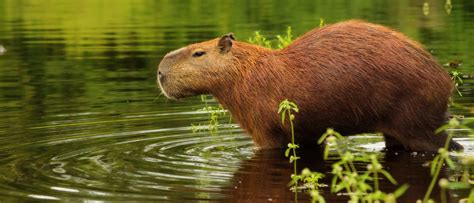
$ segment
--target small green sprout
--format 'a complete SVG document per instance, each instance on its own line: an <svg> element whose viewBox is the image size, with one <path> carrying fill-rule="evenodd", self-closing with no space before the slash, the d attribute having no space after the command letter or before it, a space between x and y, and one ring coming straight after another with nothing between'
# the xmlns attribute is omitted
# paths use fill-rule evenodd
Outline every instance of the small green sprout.
<svg viewBox="0 0 474 203"><path fill-rule="evenodd" d="M324 27L325 23L325 22L324 18L320 18L319 27L321 27L319 28Z"/></svg>

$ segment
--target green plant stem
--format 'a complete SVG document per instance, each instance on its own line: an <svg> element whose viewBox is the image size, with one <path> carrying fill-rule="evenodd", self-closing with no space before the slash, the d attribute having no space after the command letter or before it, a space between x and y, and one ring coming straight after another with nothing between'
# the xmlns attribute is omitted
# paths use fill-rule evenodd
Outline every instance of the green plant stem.
<svg viewBox="0 0 474 203"><path fill-rule="evenodd" d="M427 202L436 183L438 179L440 171L444 163L445 159L443 156L441 156L439 162L429 186L429 187L424 197L423 202ZM453 134L452 133L448 133L447 139L444 146L444 149L448 150L450 142L453 136Z"/></svg>
<svg viewBox="0 0 474 203"><path fill-rule="evenodd" d="M442 156L439 161L439 164L436 169L432 179L430 183L429 187L424 197L423 202L426 203L428 200L434 187L436 182L437 182L439 174L444 162L444 158Z"/></svg>
<svg viewBox="0 0 474 203"><path fill-rule="evenodd" d="M290 118L290 125L292 138L292 142L293 146L295 144L294 131L293 121L291 119L291 114L289 110L288 113L288 118ZM295 175L297 174L296 161L297 161L295 158L294 163L294 173ZM293 153L293 157L294 155L296 159L296 148L294 148L292 149Z"/></svg>
<svg viewBox="0 0 474 203"><path fill-rule="evenodd" d="M346 162L344 162L343 165L346 171L353 172L351 169L351 165L350 167L349 164ZM337 148L337 149L339 156L340 157L342 158L343 157L343 153L341 149Z"/></svg>
<svg viewBox="0 0 474 203"><path fill-rule="evenodd" d="M351 187L348 185L346 185L346 189L349 194L353 193L352 192ZM343 182L344 178L341 174L338 174L338 176Z"/></svg>
<svg viewBox="0 0 474 203"><path fill-rule="evenodd" d="M443 203L447 203L446 188L441 188L441 192L440 197L441 195L440 199L441 197L441 202Z"/></svg>
<svg viewBox="0 0 474 203"><path fill-rule="evenodd" d="M453 133L449 132L451 133L448 133L448 136L446 141L445 142L444 148L447 150L449 149L449 145L451 140L453 136Z"/></svg>
<svg viewBox="0 0 474 203"><path fill-rule="evenodd" d="M350 161L349 164L352 169L353 172L358 173L358 172L352 161Z"/></svg>
<svg viewBox="0 0 474 203"><path fill-rule="evenodd" d="M295 145L294 130L293 122L291 118L291 113L289 109L288 112L288 116L290 123L291 132L292 138L292 144ZM293 155L295 158L293 162L293 167L294 171L293 175L297 175L297 167L296 148L294 148L296 147L292 148ZM298 183L296 180L295 185L295 202L297 202L297 192L296 188L297 188Z"/></svg>
<svg viewBox="0 0 474 203"><path fill-rule="evenodd" d="M375 191L379 191L379 187L378 176L377 170L374 170L374 185Z"/></svg>

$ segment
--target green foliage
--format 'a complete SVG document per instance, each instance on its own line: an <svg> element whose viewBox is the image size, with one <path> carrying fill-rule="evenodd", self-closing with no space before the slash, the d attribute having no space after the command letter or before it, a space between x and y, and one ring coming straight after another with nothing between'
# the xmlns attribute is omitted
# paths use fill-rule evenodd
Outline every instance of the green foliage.
<svg viewBox="0 0 474 203"><path fill-rule="evenodd" d="M337 193L344 190L350 195L350 202L375 202L379 201L390 202L396 202L396 199L405 193L409 185L403 185L392 193L386 193L381 191L379 187L379 178L384 177L392 183L397 185L397 182L388 171L384 170L382 166L378 161L376 155L366 153L357 156L337 145L337 142L347 138L332 129L327 129L326 134L325 132L317 142L321 145L325 140L327 143L324 153L324 159L327 159L330 148L333 147L339 156L340 160L332 165L332 170L333 178L331 184L331 192ZM314 172L306 168L302 170L301 174L297 174L297 160L301 157L297 157L296 150L300 146L295 143L294 125L295 113L299 112L299 108L295 103L285 99L280 103L278 111L280 115L283 127L287 121L290 126L292 140L285 152L286 157L290 156L289 162L293 164L293 173L289 184L295 193L295 202L297 202L298 183L303 182L303 188L307 189L308 193L311 197L313 202L320 202L324 203L325 201L318 189L320 186L319 181L324 175L318 172ZM363 172L356 169L354 161L363 162L367 162L367 171Z"/></svg>
<svg viewBox="0 0 474 203"><path fill-rule="evenodd" d="M318 141L319 145L326 141L326 146L324 152L324 159L328 159L328 153L331 147L336 151L340 159L340 160L332 165L332 170L333 178L331 184L331 192L336 193L340 192L344 190L349 194L350 200L349 202L373 202L377 201L394 202L408 189L408 185L403 185L392 193L386 193L380 190L379 185L379 179L384 177L394 184L397 184L396 180L392 177L388 171L384 170L381 164L379 163L375 154L363 153L357 156L339 146L337 142L347 139L340 134L332 129L327 129L326 133L324 133ZM357 170L354 164L354 161L363 162L367 162L367 171L363 172Z"/></svg>
<svg viewBox="0 0 474 203"><path fill-rule="evenodd" d="M255 31L254 36L248 39L248 42L254 44L268 48L272 48L271 43L271 42L262 35L261 35L259 31Z"/></svg>
<svg viewBox="0 0 474 203"><path fill-rule="evenodd" d="M324 203L326 202L324 198L320 193L318 188L320 187L319 180L325 176L323 174L318 172L314 172L307 168L306 168L302 170L301 175L299 175L304 184L304 187L308 189L308 193L311 197L312 201L310 202L314 203L318 202L320 203Z"/></svg>
<svg viewBox="0 0 474 203"><path fill-rule="evenodd" d="M277 49L282 49L292 43L293 39L292 30L290 26L288 26L286 32L286 34L282 36L277 34L276 39L276 45ZM261 35L259 31L254 32L254 36L249 38L247 42L254 44L268 48L272 49L273 48L272 43L273 42L269 40L262 35Z"/></svg>
<svg viewBox="0 0 474 203"><path fill-rule="evenodd" d="M445 164L451 168L455 168L454 161L450 158L449 153L449 146L452 139L454 135L453 131L449 131L444 147L438 150L438 154L431 163L430 172L432 179L422 201L423 202L427 202L431 201L430 196L435 185L437 181L442 168ZM452 118L448 123L442 126L436 130L436 134L446 130L450 128L460 129L464 129L468 131L472 131L472 129L466 125L470 122L460 123L456 118ZM447 186L447 180L441 179L439 183L441 190L441 196L442 202L447 202L446 197L445 190ZM470 170L468 169L474 165L465 163L465 169ZM473 190L471 190L471 194L469 198L471 198ZM470 171L465 171L465 173L470 173ZM467 156L468 159L471 156ZM468 179L463 181L469 181ZM452 77L458 77L457 76Z"/></svg>
<svg viewBox="0 0 474 203"><path fill-rule="evenodd" d="M290 44L291 44L293 40L292 38L293 38L292 34L292 30L290 26L287 27L286 35L284 36L276 35L278 43L277 45L278 49L282 49L286 47Z"/></svg>
<svg viewBox="0 0 474 203"><path fill-rule="evenodd" d="M226 117L227 111L220 105L216 106L212 106L208 103L206 95L201 95L201 100L205 105L206 106L201 109L200 109L196 111L203 112L207 112L208 118L207 122L204 123L192 124L192 132L195 133L205 130L209 131L211 135L217 135L219 131L219 122L225 115Z"/></svg>

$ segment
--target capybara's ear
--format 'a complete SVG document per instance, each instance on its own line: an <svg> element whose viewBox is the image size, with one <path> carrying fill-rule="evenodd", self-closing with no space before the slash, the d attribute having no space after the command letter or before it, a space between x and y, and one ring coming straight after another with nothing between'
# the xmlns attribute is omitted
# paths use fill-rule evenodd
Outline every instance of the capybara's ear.
<svg viewBox="0 0 474 203"><path fill-rule="evenodd" d="M230 33L225 35L219 40L218 44L219 50L220 48L221 53L226 53L231 50L232 46L232 40L235 40L233 33Z"/></svg>

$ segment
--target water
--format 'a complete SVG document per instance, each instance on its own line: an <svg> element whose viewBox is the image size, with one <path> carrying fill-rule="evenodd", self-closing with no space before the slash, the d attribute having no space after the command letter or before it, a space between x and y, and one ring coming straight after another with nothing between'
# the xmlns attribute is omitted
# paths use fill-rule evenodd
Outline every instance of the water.
<svg viewBox="0 0 474 203"><path fill-rule="evenodd" d="M463 97L455 96L456 105L449 108L453 114L471 118L474 112L472 87L473 67L474 4L470 0L454 1L451 9L446 10L444 0L430 1L427 12L423 10L423 2L407 0L399 1L313 1L309 2L277 1L134 1L130 0L110 1L75 0L27 1L0 0L0 200L52 200L73 201L112 200L231 201L292 201L293 195L286 186L292 169L281 150L257 151L248 136L224 117L218 135L214 136L205 131L193 134L191 124L206 123L208 114L198 110L205 106L197 96L179 102L169 101L161 96L155 82L156 68L164 53L190 43L217 37L232 31L239 40L247 40L256 29L273 39L275 34L283 33L290 24L296 36L319 25L320 17L331 23L353 18L359 18L393 27L424 44L443 64L452 61L463 61L461 67L449 69L464 72L464 84L460 87ZM429 181L428 168L422 165L433 157L429 154L387 154L380 152L382 163L400 183L409 183L411 188L403 201L413 201L422 197ZM300 168L307 167L329 174L331 161L324 163L318 150L302 149ZM383 147L382 138L374 136L351 138L353 150L380 151ZM474 142L462 131L457 131L456 139L466 147L466 153L473 153ZM326 187L324 194L329 202L345 201L346 196L331 194ZM454 190L449 193L452 201L466 195L464 191ZM382 189L392 192L396 187L383 180ZM444 174L452 178L459 176L459 172L447 170ZM300 195L301 200L307 200L308 196ZM329 177L322 181L329 183Z"/></svg>

